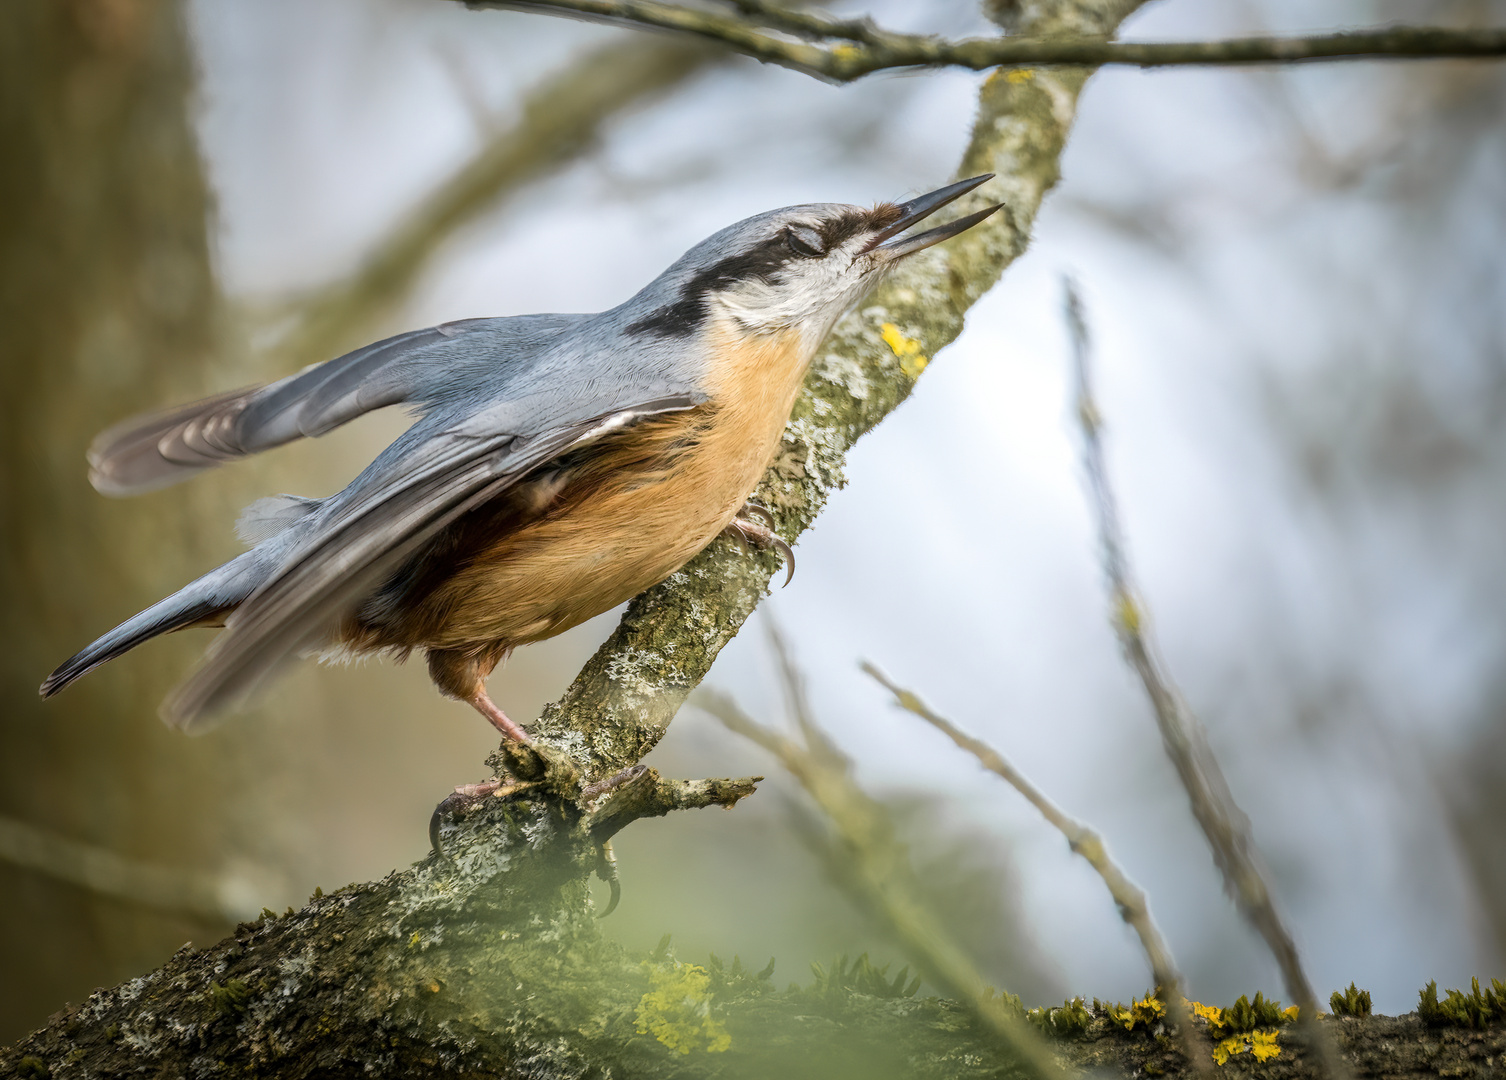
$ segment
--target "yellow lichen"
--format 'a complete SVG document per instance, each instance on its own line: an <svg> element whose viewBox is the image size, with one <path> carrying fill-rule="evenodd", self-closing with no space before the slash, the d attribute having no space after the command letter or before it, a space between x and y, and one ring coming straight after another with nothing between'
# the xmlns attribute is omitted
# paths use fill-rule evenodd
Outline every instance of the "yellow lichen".
<svg viewBox="0 0 1506 1080"><path fill-rule="evenodd" d="M1138 1026L1149 1027L1165 1017L1166 1009L1165 1004L1152 993L1140 1000L1134 1000L1129 1008L1119 1003L1107 1008L1108 1020L1131 1032Z"/></svg>
<svg viewBox="0 0 1506 1080"><path fill-rule="evenodd" d="M727 1051L731 1044L731 1038L724 1025L710 1015L709 975L704 968L693 964L672 963L650 967L649 973L653 989L643 995L636 1009L636 1029L641 1034L651 1034L669 1049L683 1055L699 1049L712 1053Z"/></svg>
<svg viewBox="0 0 1506 1080"><path fill-rule="evenodd" d="M925 369L929 362L922 349L921 343L917 340L906 336L895 324L886 322L881 325L881 337L899 360L901 371L907 376L913 379L918 377Z"/></svg>
<svg viewBox="0 0 1506 1080"><path fill-rule="evenodd" d="M1256 1060L1263 1062L1280 1055L1280 1048L1277 1042L1278 1034L1276 1030L1252 1032L1249 1037L1252 1053Z"/></svg>
<svg viewBox="0 0 1506 1080"><path fill-rule="evenodd" d="M1214 1006L1208 1006L1196 1001L1189 1001L1189 1005L1194 1015L1203 1019L1211 1026L1216 1027L1222 1024L1222 1009Z"/></svg>
<svg viewBox="0 0 1506 1080"><path fill-rule="evenodd" d="M1035 70L1031 68L1019 68L1007 71L1004 76L1005 80L1012 84L1019 84L1027 82L1034 77Z"/></svg>
<svg viewBox="0 0 1506 1080"><path fill-rule="evenodd" d="M1221 1066L1227 1063L1230 1057L1245 1053L1251 1053L1257 1061L1263 1062L1280 1055L1281 1051L1278 1042L1278 1030L1272 1029L1255 1031L1233 1035L1220 1041L1213 1049L1212 1054L1215 1063Z"/></svg>

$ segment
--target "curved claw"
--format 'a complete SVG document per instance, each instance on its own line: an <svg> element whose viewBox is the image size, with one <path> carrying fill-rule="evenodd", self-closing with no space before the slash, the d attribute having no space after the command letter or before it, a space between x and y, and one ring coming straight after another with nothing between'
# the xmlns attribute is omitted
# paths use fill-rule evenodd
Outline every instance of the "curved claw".
<svg viewBox="0 0 1506 1080"><path fill-rule="evenodd" d="M787 587L793 577L795 569L795 558L791 546L771 528L760 523L739 516L730 523L724 531L733 535L758 550L774 549L781 555L787 570L786 579L782 587ZM756 510L768 515L768 510L758 506ZM749 504L744 506L744 511L748 511Z"/></svg>
<svg viewBox="0 0 1506 1080"><path fill-rule="evenodd" d="M786 580L781 587L787 587L793 578L795 570L795 557L791 546L781 537L776 534L772 534L770 543L781 556L785 562L787 573Z"/></svg>
<svg viewBox="0 0 1506 1080"><path fill-rule="evenodd" d="M607 883L610 890L609 901L605 909L597 914L596 918L605 918L614 912L621 900L621 885L618 876L615 855L610 841L604 841L599 848L599 857L596 873L597 877Z"/></svg>
<svg viewBox="0 0 1506 1080"><path fill-rule="evenodd" d="M442 810L446 804L442 800L435 808L431 815L428 827L428 833L431 844L431 849L440 861L449 862L449 857L445 852L440 837L440 828L442 821Z"/></svg>
<svg viewBox="0 0 1506 1080"><path fill-rule="evenodd" d="M615 876L608 880L610 892L609 901L605 909L598 914L597 918L605 918L614 912L621 900L621 887L620 882Z"/></svg>

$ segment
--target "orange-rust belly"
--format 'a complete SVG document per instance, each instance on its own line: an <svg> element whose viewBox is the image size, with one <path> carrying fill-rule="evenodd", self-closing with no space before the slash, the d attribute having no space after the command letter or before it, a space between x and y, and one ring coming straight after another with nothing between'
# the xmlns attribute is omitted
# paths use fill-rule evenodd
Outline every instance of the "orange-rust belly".
<svg viewBox="0 0 1506 1080"><path fill-rule="evenodd" d="M650 472L625 468L595 484L588 497L574 498L563 492L557 509L494 540L426 598L425 640L411 642L422 647L456 649L525 644L553 636L623 602L673 573L721 532L747 499L773 456L808 359L797 340L768 340L721 363L711 405L677 415L671 420L695 436L675 453L666 468Z"/></svg>

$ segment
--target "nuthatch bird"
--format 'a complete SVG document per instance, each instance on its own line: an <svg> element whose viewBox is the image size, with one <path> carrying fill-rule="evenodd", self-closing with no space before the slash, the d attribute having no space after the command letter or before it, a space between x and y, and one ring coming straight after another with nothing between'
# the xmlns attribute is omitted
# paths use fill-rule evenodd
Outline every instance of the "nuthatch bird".
<svg viewBox="0 0 1506 1080"><path fill-rule="evenodd" d="M90 450L91 482L104 495L127 495L169 485L211 467L331 429L380 406L407 404L418 418L341 492L321 500L282 495L251 504L236 525L252 548L123 623L62 664L40 687L44 698L153 636L192 626L224 626L200 666L162 707L165 720L188 731L245 697L284 661L299 652L426 654L430 675L442 694L468 702L511 740L529 738L486 694L484 679L515 647L557 635L663 581L726 529L764 545L781 544L747 499L770 462L813 354L836 321L899 260L968 229L1000 207L994 206L916 235L907 228L991 178L985 174L896 205L799 205L750 217L701 241L628 302L599 314L547 314L463 320L397 335L264 387L243 389L125 423L102 434Z"/></svg>

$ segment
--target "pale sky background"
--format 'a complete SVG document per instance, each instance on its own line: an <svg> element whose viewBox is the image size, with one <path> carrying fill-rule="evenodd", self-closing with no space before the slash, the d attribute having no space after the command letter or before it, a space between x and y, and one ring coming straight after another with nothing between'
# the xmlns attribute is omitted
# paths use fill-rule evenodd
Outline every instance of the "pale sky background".
<svg viewBox="0 0 1506 1080"><path fill-rule="evenodd" d="M796 580L768 603L798 648L819 714L874 792L923 792L1012 871L1023 934L1047 988L1119 999L1146 989L1146 964L1095 877L1017 795L891 707L855 665L867 657L1010 757L1068 811L1096 826L1150 899L1199 998L1220 1003L1259 989L1284 998L1272 961L1230 907L1108 624L1072 424L1059 276L1077 276L1094 330L1110 461L1135 566L1167 664L1204 723L1274 872L1278 894L1322 995L1355 979L1385 1012L1408 1012L1426 980L1454 986L1504 969L1445 811L1454 761L1494 713L1503 645L1501 381L1505 149L1499 69L1356 64L1274 72L1105 72L1094 78L1031 250L970 313L965 334L929 367L913 398L852 453L848 485L799 545ZM257 301L346 273L385 226L461 163L543 75L620 31L421 0L198 0L192 21L202 67L200 130L218 200L217 266L231 295ZM526 189L448 247L410 305L372 333L469 316L600 309L620 302L701 237L740 217L794 202L896 199L946 182L966 141L980 75L950 72L882 76L843 88L740 60L702 75L672 99L622 118L575 167ZM737 812L637 825L620 838L624 909L604 926L637 947L675 929L683 954L779 955L781 981L797 977L845 912L801 909L835 895L769 883L770 874L814 878L809 856L787 829L777 780ZM398 688L418 727L380 788L353 784L337 817L280 824L293 891L381 874L424 854L423 819L448 785L476 779L492 735L463 708L438 701L418 663L392 674L365 667L319 674L326 709L367 678ZM1446 18L1444 5L1165 2L1149 6L1127 30L1142 39ZM609 617L516 656L492 686L502 706L524 719L609 632ZM652 759L666 773L728 776L777 767L688 709ZM758 618L719 660L709 680L773 722L780 699ZM982 27L966 4L866 4L887 24L961 34ZM410 831L357 836L365 799L413 807ZM349 477L391 424L338 442L346 472L304 480L308 494ZM1499 23L1506 5L1474 5Z"/></svg>

